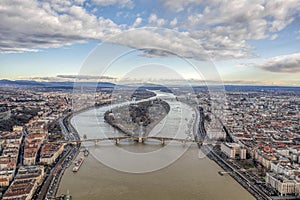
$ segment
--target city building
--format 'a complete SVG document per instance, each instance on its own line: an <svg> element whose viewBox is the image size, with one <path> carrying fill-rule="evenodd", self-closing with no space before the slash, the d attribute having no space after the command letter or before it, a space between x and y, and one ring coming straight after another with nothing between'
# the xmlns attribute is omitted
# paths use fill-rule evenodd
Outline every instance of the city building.
<svg viewBox="0 0 300 200"><path fill-rule="evenodd" d="M9 180L7 177L3 178L1 176L0 181L0 187L5 187L9 186L10 181Z"/></svg>
<svg viewBox="0 0 300 200"><path fill-rule="evenodd" d="M37 184L40 184L42 182L44 175L44 166L23 166L21 167L20 167L16 176L15 177L16 181L17 179L24 180L29 179L33 179L37 181Z"/></svg>
<svg viewBox="0 0 300 200"><path fill-rule="evenodd" d="M242 147L242 146L237 143L222 143L221 146L221 151L226 154L229 158L234 159L238 159L236 158L242 159L246 159L246 149Z"/></svg>
<svg viewBox="0 0 300 200"><path fill-rule="evenodd" d="M3 200L31 200L37 187L37 181L33 179L27 179L23 180L17 179L18 180L14 180L13 182L7 190L2 197Z"/></svg>
<svg viewBox="0 0 300 200"><path fill-rule="evenodd" d="M275 189L276 189L281 196L288 195L294 195L299 196L300 192L300 184L299 180L294 179L290 177L285 176L281 174L271 173L267 173L266 176L266 183L268 184Z"/></svg>
<svg viewBox="0 0 300 200"><path fill-rule="evenodd" d="M44 177L44 167L42 166L22 166L18 171L17 175L16 175L14 180L2 197L3 200L31 200L37 188L42 181Z"/></svg>
<svg viewBox="0 0 300 200"><path fill-rule="evenodd" d="M55 162L55 161L63 151L64 149L64 145L62 144L54 144L48 143L43 145L42 148L40 155L40 163L46 164L49 165Z"/></svg>

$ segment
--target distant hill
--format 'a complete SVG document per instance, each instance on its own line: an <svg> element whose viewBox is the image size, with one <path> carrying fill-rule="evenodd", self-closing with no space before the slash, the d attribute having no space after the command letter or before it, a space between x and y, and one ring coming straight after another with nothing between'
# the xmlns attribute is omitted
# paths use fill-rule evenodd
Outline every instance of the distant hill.
<svg viewBox="0 0 300 200"><path fill-rule="evenodd" d="M77 86L89 87L93 88L97 85L97 88L112 88L116 87L116 84L109 82L74 82L70 81L60 82L51 82L28 80L12 80L2 79L0 82L0 88L28 88L64 89L73 89L74 86L79 87ZM224 87L226 91L245 91L268 92L275 92L282 91L289 92L287 91L294 92L300 92L300 87L284 86L266 86L244 85L225 85ZM138 87L141 90L147 89L154 90L160 90L166 92L171 92L170 88L174 87L181 88L187 86L174 85L169 87L165 86L148 83L145 83ZM196 90L207 90L207 86L192 86ZM124 85L118 85L118 87L129 87Z"/></svg>
<svg viewBox="0 0 300 200"><path fill-rule="evenodd" d="M12 87L14 88L19 87L23 88L26 87L30 87L30 88L34 87L39 88L39 87L44 88L71 88L69 89L73 88L74 84L76 85L89 86L93 86L97 85L97 87L106 87L108 88L115 87L115 84L108 82L101 82L97 83L93 82L82 82L78 83L70 82L41 82L30 80L15 80L15 81L3 79L4 80L0 80L0 87Z"/></svg>
<svg viewBox="0 0 300 200"><path fill-rule="evenodd" d="M285 91L296 91L300 92L300 87L286 86L264 86L246 85L225 85L225 90L230 91L253 91L268 92Z"/></svg>
<svg viewBox="0 0 300 200"><path fill-rule="evenodd" d="M147 89L152 90L159 90L165 92L172 93L172 90L165 86L156 84L146 83L145 84L139 87L138 86L138 90L143 90Z"/></svg>
<svg viewBox="0 0 300 200"><path fill-rule="evenodd" d="M16 85L23 86L21 85L25 86L27 85L28 86L44 86L43 82L38 82L30 80L17 80L15 81L3 79L4 80L0 80L0 86L2 86L6 85L7 86L12 85L12 86Z"/></svg>

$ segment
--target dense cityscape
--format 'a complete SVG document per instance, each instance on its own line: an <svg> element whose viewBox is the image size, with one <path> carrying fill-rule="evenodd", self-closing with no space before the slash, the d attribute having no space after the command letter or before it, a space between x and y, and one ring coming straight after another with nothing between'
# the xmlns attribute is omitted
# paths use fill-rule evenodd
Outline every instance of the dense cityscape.
<svg viewBox="0 0 300 200"><path fill-rule="evenodd" d="M156 199L173 200L295 200L300 197L300 0L216 0L210 1L194 0L0 0L0 200L152 200Z"/></svg>
<svg viewBox="0 0 300 200"><path fill-rule="evenodd" d="M299 89L288 91L280 89L259 89L248 91L244 87L228 89L226 93L226 102L222 108L227 120L222 121L224 128L219 132L207 132L208 138L219 141L213 151L207 155L217 162L225 170L220 175L230 174L256 197L260 199L268 199L272 197L297 198L300 194L300 153L299 148L300 136L299 116L300 94ZM17 89L1 88L1 158L1 176L0 183L2 194L2 199L38 199L67 198L67 195L57 194L60 179L66 169L71 168L72 162L80 151L80 144L74 143L65 143L64 141L74 141L79 138L72 126L67 122L72 114L72 93L68 90L49 91L38 89ZM187 103L202 108L203 112L204 131L209 129L214 116L209 101L209 92L199 90L195 95L198 105L194 101L192 97L181 99ZM102 105L113 100L110 93L111 89L97 93L97 106ZM184 93L184 89L179 92Z"/></svg>
<svg viewBox="0 0 300 200"><path fill-rule="evenodd" d="M71 110L71 93L67 91L63 92L59 91L53 92L18 89L18 90L1 88L1 93L1 153L1 179L0 183L2 194L2 199L51 199L57 189L60 176L73 159L78 153L78 149L76 145L57 142L54 141L75 140L78 136L71 133L64 125L66 118ZM99 99L107 98L107 93L99 93Z"/></svg>

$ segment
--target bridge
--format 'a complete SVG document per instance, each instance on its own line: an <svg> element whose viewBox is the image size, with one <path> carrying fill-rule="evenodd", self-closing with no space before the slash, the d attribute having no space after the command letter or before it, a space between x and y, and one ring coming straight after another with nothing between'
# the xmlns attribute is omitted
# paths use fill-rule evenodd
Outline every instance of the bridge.
<svg viewBox="0 0 300 200"><path fill-rule="evenodd" d="M93 142L96 144L103 141L111 141L115 143L116 144L121 144L119 143L123 140L128 141L133 141L141 143L143 143L147 140L154 140L161 141L159 142L163 145L166 143L164 142L173 141L179 142L184 144L187 143L194 143L200 145L204 145L211 144L213 143L208 143L200 141L198 141L190 139L185 139L166 137L138 137L128 136L124 136L122 137L113 137L94 139L87 139L73 140L69 140L54 142L46 142L49 143L54 143L73 144L80 144L86 142Z"/></svg>

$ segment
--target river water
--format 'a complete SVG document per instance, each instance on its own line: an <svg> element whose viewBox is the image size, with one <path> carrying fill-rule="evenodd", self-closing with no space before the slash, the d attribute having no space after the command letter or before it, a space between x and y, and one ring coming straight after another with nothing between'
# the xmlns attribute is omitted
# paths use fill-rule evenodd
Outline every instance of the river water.
<svg viewBox="0 0 300 200"><path fill-rule="evenodd" d="M250 194L232 178L228 175L220 176L217 171L223 171L217 164L205 157L199 159L199 150L197 146L192 144L184 144L169 142L162 146L159 141L152 141L150 140L143 143L138 143L127 141L123 141L118 145L111 144L111 142L102 142L96 145L92 143L85 144L91 153L86 159L78 172L74 174L69 167L62 178L58 194L65 194L69 192L75 200L87 199L88 200L112 200L116 199L121 200L151 200L155 199L178 200L208 200L222 200L226 199L231 200L248 200L255 198ZM164 137L189 138L194 128L191 124L197 120L195 110L188 105L168 99L171 108L169 114L150 132L149 136ZM110 107L102 107L81 113L73 117L71 122L81 136L86 133L88 138L102 138L124 136L123 134L113 128L103 120L103 115ZM162 97L169 94L158 93L158 96Z"/></svg>

